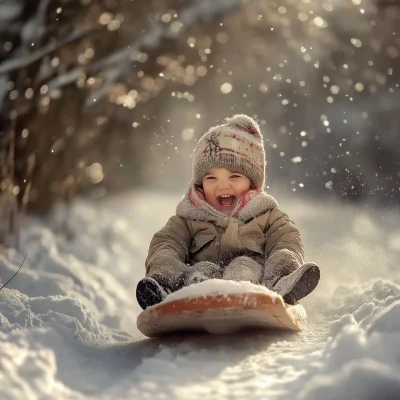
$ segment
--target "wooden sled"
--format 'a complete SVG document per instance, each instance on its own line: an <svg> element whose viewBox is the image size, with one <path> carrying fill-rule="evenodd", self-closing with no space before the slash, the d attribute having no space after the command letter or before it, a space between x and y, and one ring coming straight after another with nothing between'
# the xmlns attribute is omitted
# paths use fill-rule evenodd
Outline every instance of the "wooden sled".
<svg viewBox="0 0 400 400"><path fill-rule="evenodd" d="M137 319L137 326L140 332L149 337L156 337L167 333L196 331L201 332L208 332L212 334L229 334L248 329L281 329L299 331L305 327L307 316L304 307L298 303L292 306L284 303L282 297L263 287L246 282L234 282L235 285L244 284L242 293L238 293L237 289L232 293L226 292L230 288L225 286L225 293L219 293L213 289L207 293L207 285L204 293L190 294L189 290L191 286L182 289L168 296L163 302L148 308L140 313ZM209 280L195 285L197 289Z"/></svg>

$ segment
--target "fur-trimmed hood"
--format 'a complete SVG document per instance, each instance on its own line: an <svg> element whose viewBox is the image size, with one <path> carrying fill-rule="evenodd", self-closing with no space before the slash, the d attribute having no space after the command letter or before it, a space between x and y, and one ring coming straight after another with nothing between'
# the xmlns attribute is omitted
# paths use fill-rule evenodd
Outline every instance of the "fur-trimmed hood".
<svg viewBox="0 0 400 400"><path fill-rule="evenodd" d="M213 207L205 200L204 193L201 188L191 184L190 189L178 204L176 211L176 215L185 218L194 220L214 222L218 222L218 225L223 226L227 224L230 218L234 217L243 222L245 222L262 214L278 206L277 201L271 196L262 190L252 190L246 193L239 201L230 216L220 212Z"/></svg>

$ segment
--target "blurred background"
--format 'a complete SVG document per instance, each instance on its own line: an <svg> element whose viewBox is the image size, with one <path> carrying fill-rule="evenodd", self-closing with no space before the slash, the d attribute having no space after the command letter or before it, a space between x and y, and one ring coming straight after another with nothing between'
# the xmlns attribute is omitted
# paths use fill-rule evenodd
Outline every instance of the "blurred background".
<svg viewBox="0 0 400 400"><path fill-rule="evenodd" d="M400 197L400 2L396 0L286 0L278 1L204 0L0 0L0 244L14 244L23 213L46 214L57 200L69 202L78 195L99 200L113 194L148 188L165 192L185 192L190 176L191 152L198 138L211 126L236 113L245 113L257 119L264 135L267 155L267 191L285 196L295 195L323 201L330 197L345 202L356 202L365 207L377 207L399 211Z"/></svg>

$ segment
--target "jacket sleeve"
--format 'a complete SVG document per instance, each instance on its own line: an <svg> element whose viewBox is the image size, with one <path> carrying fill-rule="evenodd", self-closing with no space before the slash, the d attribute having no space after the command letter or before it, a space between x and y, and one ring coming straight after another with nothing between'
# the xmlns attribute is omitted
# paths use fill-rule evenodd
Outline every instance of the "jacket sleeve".
<svg viewBox="0 0 400 400"><path fill-rule="evenodd" d="M265 252L266 260L264 278L268 286L272 285L279 278L292 272L304 263L304 249L301 237L298 230L285 212L276 206L271 212L267 224Z"/></svg>
<svg viewBox="0 0 400 400"><path fill-rule="evenodd" d="M168 221L166 225L158 232L152 238L149 248L148 255L145 262L146 272L147 276L158 274L165 276L173 280L179 278L183 273L187 271L188 267L185 263L189 260L189 248L191 241L191 237L189 229L184 219L177 216L173 216Z"/></svg>

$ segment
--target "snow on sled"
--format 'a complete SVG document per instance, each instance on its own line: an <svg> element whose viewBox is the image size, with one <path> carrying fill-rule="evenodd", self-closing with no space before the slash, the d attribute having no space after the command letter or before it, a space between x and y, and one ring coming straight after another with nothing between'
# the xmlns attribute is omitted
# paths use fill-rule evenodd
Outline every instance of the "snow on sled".
<svg viewBox="0 0 400 400"><path fill-rule="evenodd" d="M149 337L154 337L169 333L194 331L201 332L208 332L212 334L228 334L247 329L282 329L300 331L305 327L307 316L304 307L298 303L292 306L284 303L282 297L262 286L253 284L249 282L239 282L216 279L212 279L185 287L169 295L160 303L146 309L140 313L137 319L137 326L140 332Z"/></svg>

